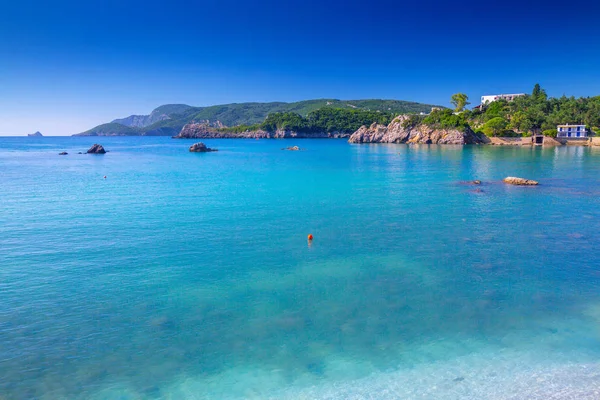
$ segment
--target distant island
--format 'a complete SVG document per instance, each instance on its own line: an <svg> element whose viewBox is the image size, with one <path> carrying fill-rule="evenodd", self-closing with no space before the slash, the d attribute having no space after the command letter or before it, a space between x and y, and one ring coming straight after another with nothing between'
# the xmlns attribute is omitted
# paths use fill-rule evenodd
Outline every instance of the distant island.
<svg viewBox="0 0 600 400"><path fill-rule="evenodd" d="M43 135L38 131L32 134L29 134L26 136L31 137L43 137Z"/></svg>
<svg viewBox="0 0 600 400"><path fill-rule="evenodd" d="M251 127L264 123L268 116L274 114L293 114L308 119L311 112L323 109L354 111L388 116L386 118L405 113L429 113L433 107L439 106L399 100L382 100L378 99L364 100L317 99L290 103L281 102L261 103L237 103L211 106L207 107L194 107L183 104L173 104L161 106L152 111L150 115L134 115L97 126L87 131L79 133L73 136L175 136L179 134L184 126L191 123L202 124L210 128L219 129L227 129L240 132L246 127ZM359 128L354 124L352 128ZM364 118L362 116L352 118Z"/></svg>

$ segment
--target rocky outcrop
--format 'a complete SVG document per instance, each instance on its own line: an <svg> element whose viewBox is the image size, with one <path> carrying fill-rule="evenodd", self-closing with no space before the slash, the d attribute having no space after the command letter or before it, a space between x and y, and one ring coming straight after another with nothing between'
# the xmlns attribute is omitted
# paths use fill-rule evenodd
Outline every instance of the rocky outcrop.
<svg viewBox="0 0 600 400"><path fill-rule="evenodd" d="M504 182L508 184L522 186L530 186L537 185L540 183L539 182L522 178L514 177L507 177L503 179L503 183Z"/></svg>
<svg viewBox="0 0 600 400"><path fill-rule="evenodd" d="M59 155L68 155L68 153L66 152L63 152L59 153Z"/></svg>
<svg viewBox="0 0 600 400"><path fill-rule="evenodd" d="M212 152L219 151L216 149L212 149L207 147L204 143L200 142L193 144L189 149L190 152Z"/></svg>
<svg viewBox="0 0 600 400"><path fill-rule="evenodd" d="M94 144L91 148L87 150L87 153L90 154L105 154L106 152L102 145L98 144Z"/></svg>
<svg viewBox="0 0 600 400"><path fill-rule="evenodd" d="M350 136L349 143L414 143L437 144L474 144L485 143L484 139L472 131L469 127L448 129L437 128L422 124L414 126L404 126L410 117L407 115L402 115L397 117L387 126L375 123L369 127L363 126Z"/></svg>
<svg viewBox="0 0 600 400"><path fill-rule="evenodd" d="M209 138L217 138L221 139L228 138L266 139L304 138L348 138L350 134L337 132L328 133L324 132L298 132L287 130L278 130L274 132L268 132L264 130L251 130L240 132L233 132L214 128L204 123L193 123L185 125L178 135L173 137L177 139L200 138L208 139Z"/></svg>
<svg viewBox="0 0 600 400"><path fill-rule="evenodd" d="M38 131L32 134L29 134L26 136L31 137L43 137L43 135Z"/></svg>

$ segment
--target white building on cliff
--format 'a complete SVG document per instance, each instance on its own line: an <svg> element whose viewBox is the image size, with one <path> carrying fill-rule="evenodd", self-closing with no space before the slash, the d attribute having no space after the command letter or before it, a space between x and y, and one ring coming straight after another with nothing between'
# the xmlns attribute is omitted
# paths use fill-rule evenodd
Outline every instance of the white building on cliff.
<svg viewBox="0 0 600 400"><path fill-rule="evenodd" d="M513 101L516 97L525 96L525 93L520 93L516 94L505 94L491 95L487 95L481 96L481 104L484 105L488 104L495 101L500 100Z"/></svg>

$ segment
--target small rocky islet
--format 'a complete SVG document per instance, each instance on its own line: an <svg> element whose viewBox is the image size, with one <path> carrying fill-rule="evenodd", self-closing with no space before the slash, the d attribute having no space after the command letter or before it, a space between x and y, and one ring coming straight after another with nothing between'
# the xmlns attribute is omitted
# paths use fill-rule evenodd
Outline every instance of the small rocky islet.
<svg viewBox="0 0 600 400"><path fill-rule="evenodd" d="M102 145L98 144L94 144L88 149L86 153L89 154L105 154L106 152L106 151Z"/></svg>
<svg viewBox="0 0 600 400"><path fill-rule="evenodd" d="M219 150L217 149L208 148L205 144L201 142L198 142L189 147L189 151L192 152L198 152L202 153L209 152L215 152Z"/></svg>

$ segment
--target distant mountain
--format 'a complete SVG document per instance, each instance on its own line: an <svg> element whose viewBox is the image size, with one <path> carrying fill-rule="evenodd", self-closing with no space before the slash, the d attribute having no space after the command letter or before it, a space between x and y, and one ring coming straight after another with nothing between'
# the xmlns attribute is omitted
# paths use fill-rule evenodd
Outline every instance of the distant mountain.
<svg viewBox="0 0 600 400"><path fill-rule="evenodd" d="M38 131L32 134L28 134L28 137L43 137L43 135Z"/></svg>
<svg viewBox="0 0 600 400"><path fill-rule="evenodd" d="M152 111L150 115L132 115L128 117L120 119L116 119L111 122L112 123L120 124L128 127L143 128L151 125L157 122L170 119L170 115L182 113L193 107L183 104L170 104L161 106Z"/></svg>
<svg viewBox="0 0 600 400"><path fill-rule="evenodd" d="M249 125L263 122L268 115L277 112L293 112L305 116L310 112L326 107L346 109L356 109L397 114L406 113L429 113L432 107L440 107L434 105L395 100L381 100L377 99L359 100L316 99L290 103L281 102L259 103L236 103L203 107L196 107L180 104L165 105L153 110L151 114L146 116L133 116L115 120L110 123L100 125L75 136L173 136L178 134L184 125L193 122L204 123L208 126L217 127L230 127L245 124Z"/></svg>

